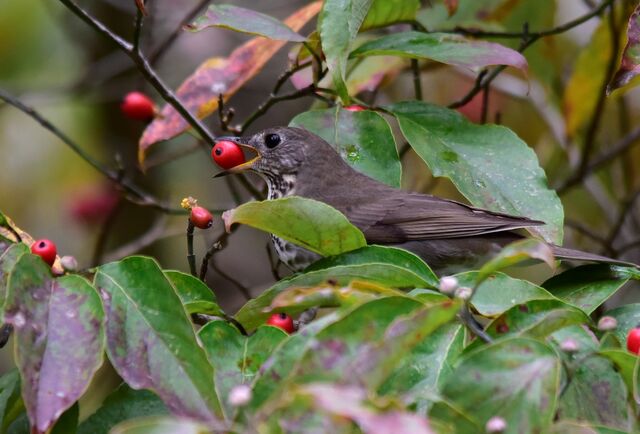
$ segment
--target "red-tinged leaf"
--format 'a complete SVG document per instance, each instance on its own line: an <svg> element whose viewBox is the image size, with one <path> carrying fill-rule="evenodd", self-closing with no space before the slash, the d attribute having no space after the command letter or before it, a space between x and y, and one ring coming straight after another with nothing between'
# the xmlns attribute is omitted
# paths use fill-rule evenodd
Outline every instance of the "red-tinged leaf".
<svg viewBox="0 0 640 434"><path fill-rule="evenodd" d="M439 62L470 69L476 69L494 65L506 65L515 67L526 73L528 67L526 59L517 51L496 43L472 40L458 35L443 33L425 33L413 31L391 34L372 41L366 42L351 53L350 57L385 55L393 55L421 59L430 59Z"/></svg>
<svg viewBox="0 0 640 434"><path fill-rule="evenodd" d="M638 5L629 18L627 30L627 43L624 49L618 70L616 72L607 86L607 95L615 90L624 86L640 73L640 5Z"/></svg>
<svg viewBox="0 0 640 434"><path fill-rule="evenodd" d="M257 74L271 57L284 45L286 41L277 41L261 38L254 38L236 49L226 58L215 57L209 59L199 66L196 71L183 82L178 89L176 94L185 107L199 118L204 118L217 110L219 96L222 95L225 101L230 97L245 83ZM173 107L167 104L163 108L160 115L146 128L139 142L138 159L142 165L148 148L157 142L170 139L187 130L190 126ZM299 30L312 18L318 13L321 7L321 2L314 2L297 11L284 21L286 25L295 31Z"/></svg>
<svg viewBox="0 0 640 434"><path fill-rule="evenodd" d="M278 20L268 15L263 14L253 10L226 4L218 5L213 4L209 7L204 15L200 17L194 22L186 27L187 30L194 31L200 31L210 27L221 27L245 33L266 37L270 39L299 42L304 42L306 38L297 33L287 26Z"/></svg>
<svg viewBox="0 0 640 434"><path fill-rule="evenodd" d="M102 292L107 320L106 324L107 352L110 360L121 377L134 389L148 389L154 391L174 414L192 418L216 427L221 428L222 409L215 389L213 368L209 363L203 348L198 343L192 324L172 284L153 259L135 256L99 267L95 277L95 286Z"/></svg>
<svg viewBox="0 0 640 434"><path fill-rule="evenodd" d="M136 6L141 13L146 16L147 15L147 11L145 5L145 0L135 0L135 2Z"/></svg>
<svg viewBox="0 0 640 434"><path fill-rule="evenodd" d="M66 409L72 406L86 390L93 375L102 364L104 347L103 309L98 294L85 279L75 275L69 275L56 279L52 277L49 267L37 256L25 253L15 265L9 280L5 321L14 326L16 339L16 361L22 377L22 395L33 432L38 433L47 432Z"/></svg>
<svg viewBox="0 0 640 434"><path fill-rule="evenodd" d="M445 8L446 6L449 16L451 16L455 14L457 10L459 5L459 1L457 0L444 0Z"/></svg>

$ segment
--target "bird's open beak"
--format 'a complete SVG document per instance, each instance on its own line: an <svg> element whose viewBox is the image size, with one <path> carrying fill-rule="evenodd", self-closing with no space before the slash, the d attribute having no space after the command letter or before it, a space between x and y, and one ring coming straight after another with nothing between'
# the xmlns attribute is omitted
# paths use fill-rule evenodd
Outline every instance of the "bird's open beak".
<svg viewBox="0 0 640 434"><path fill-rule="evenodd" d="M260 153L252 146L245 143L243 143L243 139L239 137L229 137L225 136L223 137L217 137L216 141L228 140L233 142L240 146L240 147L249 151L249 155L253 157L246 161L246 162L214 175L214 178L220 177L235 173L239 173L249 169L253 168L254 163L260 159L261 157Z"/></svg>

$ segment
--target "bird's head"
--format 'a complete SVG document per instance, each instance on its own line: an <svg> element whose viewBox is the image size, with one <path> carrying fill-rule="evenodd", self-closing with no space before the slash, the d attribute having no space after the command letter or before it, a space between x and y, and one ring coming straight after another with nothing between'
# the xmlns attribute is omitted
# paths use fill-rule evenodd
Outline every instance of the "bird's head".
<svg viewBox="0 0 640 434"><path fill-rule="evenodd" d="M316 154L323 151L325 144L330 148L322 139L303 129L290 127L275 127L266 129L251 136L243 137L219 137L218 140L229 140L236 143L249 152L250 156L246 162L221 173L217 176L229 173L237 173L249 170L265 175L296 173L302 164Z"/></svg>

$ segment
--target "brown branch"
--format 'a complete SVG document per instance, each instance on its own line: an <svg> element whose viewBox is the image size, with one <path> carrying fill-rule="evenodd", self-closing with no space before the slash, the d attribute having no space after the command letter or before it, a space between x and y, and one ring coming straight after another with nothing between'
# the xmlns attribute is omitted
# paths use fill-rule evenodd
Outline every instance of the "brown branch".
<svg viewBox="0 0 640 434"><path fill-rule="evenodd" d="M511 32L485 31L478 29L470 29L462 27L457 27L452 30L438 30L438 32L451 33L457 33L469 36L478 37L514 38L519 39L528 36L537 39L563 33L576 27L599 15L610 5L615 1L613 0L606 0L590 12L582 16L561 25L545 30L537 32Z"/></svg>
<svg viewBox="0 0 640 434"><path fill-rule="evenodd" d="M160 58L164 55L175 41L182 33L184 26L191 23L205 6L211 1L209 0L201 0L193 7L181 21L177 28L170 33L168 37L153 50L149 56L149 63L153 65L158 62Z"/></svg>
<svg viewBox="0 0 640 434"><path fill-rule="evenodd" d="M124 196L130 201L139 205L151 207L169 214L183 214L186 212L181 208L173 208L161 202L129 181L122 179L117 170L110 169L95 159L74 141L33 108L25 104L0 88L0 99L29 116L47 130L57 137L82 159L129 194Z"/></svg>
<svg viewBox="0 0 640 434"><path fill-rule="evenodd" d="M71 0L60 0L66 7L95 30L110 40L131 59L145 78L158 92L189 124L207 143L213 145L215 138L199 119L192 114L180 101L176 95L165 84L150 65L146 57L132 44L126 41L114 33L101 22L77 5Z"/></svg>
<svg viewBox="0 0 640 434"><path fill-rule="evenodd" d="M615 14L612 5L609 17L609 27L611 35L611 54L605 75L598 94L598 98L590 121L585 134L585 140L577 172L577 178L583 178L587 170L592 153L595 147L597 133L599 129L604 112L606 97L606 89L611 77L615 70L617 63L620 41L618 28L615 21Z"/></svg>
<svg viewBox="0 0 640 434"><path fill-rule="evenodd" d="M576 173L559 186L557 188L558 193L561 194L565 192L572 187L582 182L587 177L604 166L623 154L634 146L640 143L640 128L637 128L624 137L599 156L592 159L582 174Z"/></svg>

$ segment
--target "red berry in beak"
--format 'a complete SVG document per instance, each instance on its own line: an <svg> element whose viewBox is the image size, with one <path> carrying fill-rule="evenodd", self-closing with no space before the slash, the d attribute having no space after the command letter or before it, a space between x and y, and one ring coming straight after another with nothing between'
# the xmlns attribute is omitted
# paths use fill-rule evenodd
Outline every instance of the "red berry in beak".
<svg viewBox="0 0 640 434"><path fill-rule="evenodd" d="M245 159L243 152L239 145L229 140L223 140L216 143L212 150L211 154L213 159L218 165L224 169L229 169L244 163Z"/></svg>

